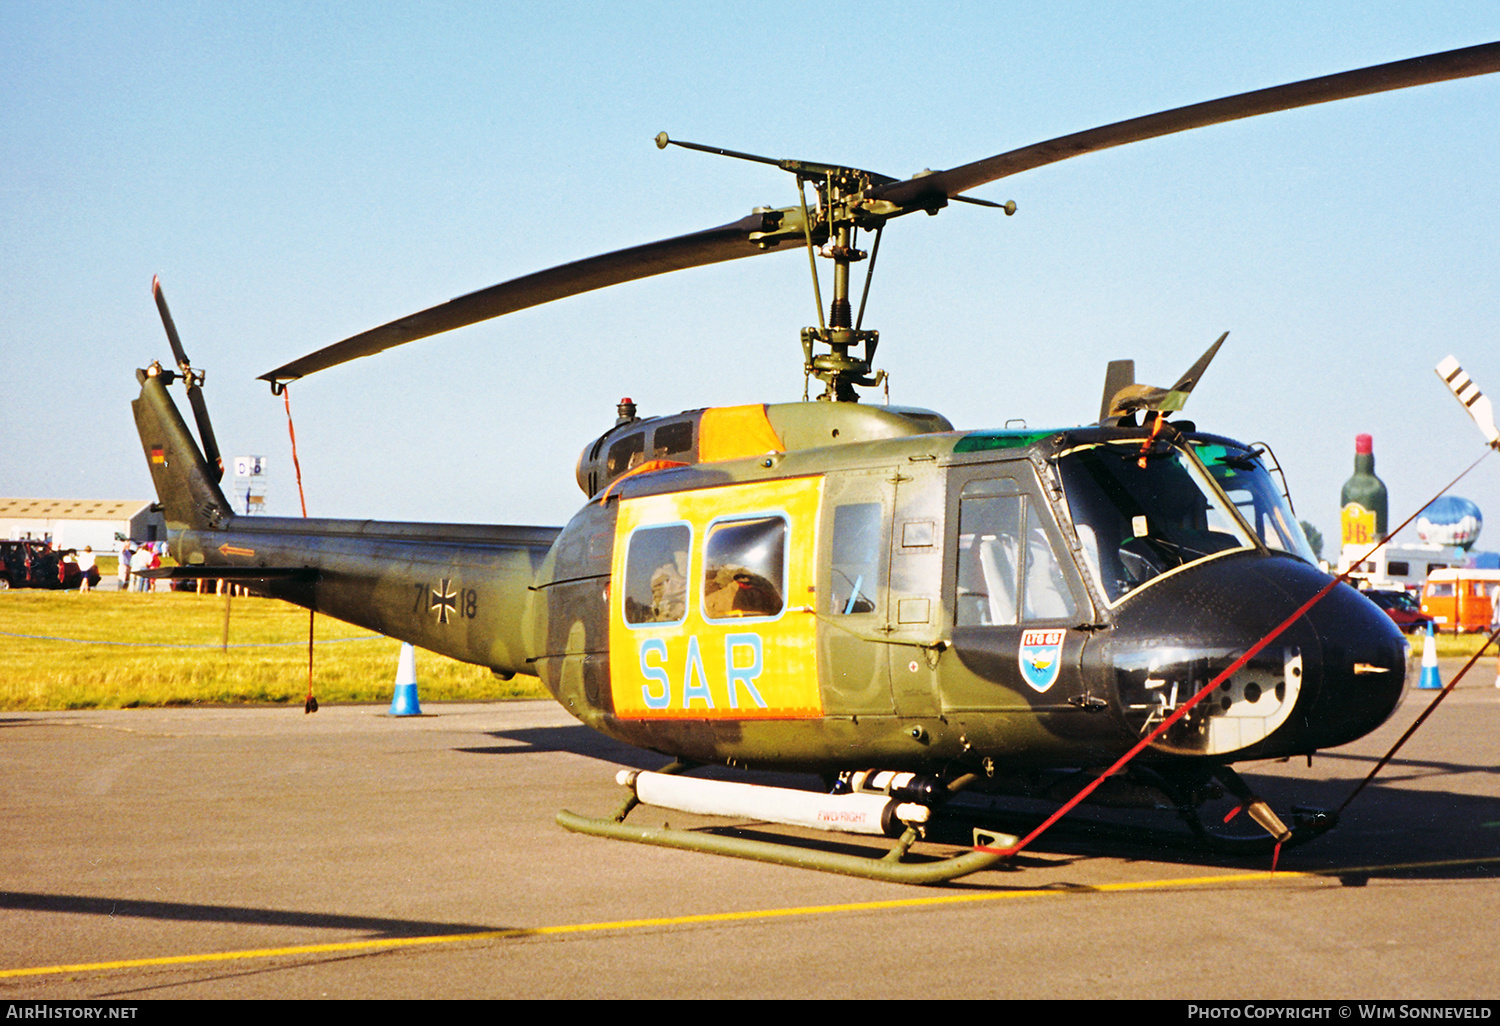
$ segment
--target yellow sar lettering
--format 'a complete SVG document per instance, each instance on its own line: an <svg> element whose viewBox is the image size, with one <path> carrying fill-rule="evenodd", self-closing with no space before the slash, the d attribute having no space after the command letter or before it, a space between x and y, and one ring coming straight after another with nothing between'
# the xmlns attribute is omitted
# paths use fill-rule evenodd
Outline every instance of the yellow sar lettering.
<svg viewBox="0 0 1500 1026"><path fill-rule="evenodd" d="M696 701L709 710L724 707L739 709L742 698L747 698L756 708L767 709L768 705L754 683L762 674L764 662L762 639L757 633L725 635L720 670L711 680L706 672L697 635L689 637L685 661L677 675L682 683L680 689L674 689L667 641L662 638L647 638L639 645L639 664L641 676L646 680L641 689L642 702L648 709L657 710L672 708L690 709ZM715 691L721 701L715 702Z"/></svg>

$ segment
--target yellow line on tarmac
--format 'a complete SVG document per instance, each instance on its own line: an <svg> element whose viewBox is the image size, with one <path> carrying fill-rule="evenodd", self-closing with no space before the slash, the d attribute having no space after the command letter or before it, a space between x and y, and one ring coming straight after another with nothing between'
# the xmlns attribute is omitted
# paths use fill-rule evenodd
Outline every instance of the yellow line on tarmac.
<svg viewBox="0 0 1500 1026"><path fill-rule="evenodd" d="M370 951L476 941L628 930L960 904L1015 899L1182 888L1326 878L1344 875L1500 862L1499 856L1317 871L1271 871L1093 885L1061 885L1044 888L952 894L862 902L639 919L402 938L390 938L113 961L0 970L0 979L74 972L84 972L309 955L356 951Z"/></svg>

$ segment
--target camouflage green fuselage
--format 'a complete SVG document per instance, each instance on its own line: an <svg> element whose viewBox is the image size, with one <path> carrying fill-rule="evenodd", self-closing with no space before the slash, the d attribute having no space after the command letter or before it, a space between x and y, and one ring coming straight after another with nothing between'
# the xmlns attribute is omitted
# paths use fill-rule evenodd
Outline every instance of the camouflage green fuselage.
<svg viewBox="0 0 1500 1026"><path fill-rule="evenodd" d="M226 567L255 589L497 672L535 674L582 723L629 743L689 760L824 771L871 766L949 771L1091 765L1120 755L1160 718L1329 580L1269 537L1259 500L1226 497L1238 471L1216 466L1211 476L1189 448L1214 445L1228 467L1252 466L1243 446L1201 435L1141 461L1146 489L1130 492L1143 430L1099 427L1040 432L954 432L933 413L817 403L766 407L766 419L785 449L703 463L695 447L653 464L606 466L606 452L645 422L624 423L586 451L579 477L598 490L565 528L493 527L233 516L159 380L145 373L136 415L179 563L201 576ZM1390 715L1406 672L1401 637L1384 615L1342 585L1208 703L1153 746L1151 758L1231 760L1306 752L1359 737ZM1203 538L1202 551L1183 556L1184 537ZM1159 537L1148 560L1138 553L1148 535ZM665 421L698 425L699 410Z"/></svg>

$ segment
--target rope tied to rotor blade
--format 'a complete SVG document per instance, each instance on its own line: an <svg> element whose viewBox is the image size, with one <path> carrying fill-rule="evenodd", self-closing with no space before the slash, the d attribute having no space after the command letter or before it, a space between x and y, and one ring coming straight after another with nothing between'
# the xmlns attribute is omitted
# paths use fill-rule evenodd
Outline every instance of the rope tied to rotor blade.
<svg viewBox="0 0 1500 1026"><path fill-rule="evenodd" d="M280 390L284 403L287 418L292 457L302 516L308 518L293 421L290 405L289 384L283 384ZM310 602L309 607L307 693L304 705L305 714L317 712L318 704L313 692L313 663L315 636L315 610Z"/></svg>
<svg viewBox="0 0 1500 1026"><path fill-rule="evenodd" d="M304 492L292 415L290 408L289 384L283 384L281 391L284 402L288 426L294 471L297 484L302 517L307 518L307 512Z"/></svg>
<svg viewBox="0 0 1500 1026"><path fill-rule="evenodd" d="M1009 847L998 849L977 844L973 850L1014 856L1075 808L1109 778L1117 773L1182 718L1195 706L1245 665L1332 591L1338 584L1346 582L1354 567L1368 560L1433 502L1445 494L1493 451L1487 448L1479 457L1394 529L1380 538L1377 543L1347 570L1334 577L1322 588L1180 706L1106 770L1024 837ZM1282 843L1278 841L1275 852L1278 856Z"/></svg>

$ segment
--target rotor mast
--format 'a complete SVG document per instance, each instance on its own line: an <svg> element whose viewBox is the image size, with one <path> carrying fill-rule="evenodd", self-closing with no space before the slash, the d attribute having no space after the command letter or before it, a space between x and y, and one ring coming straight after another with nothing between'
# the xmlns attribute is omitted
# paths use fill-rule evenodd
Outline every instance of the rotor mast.
<svg viewBox="0 0 1500 1026"><path fill-rule="evenodd" d="M858 228L874 229L878 232L888 218L909 210L865 196L872 186L896 181L888 176L859 169L791 159L779 159L671 139L663 132L655 138L659 149L671 145L776 166L795 175L797 180L803 237L809 253L819 320L818 326L804 328L801 333L805 374L823 381L826 387L818 399L826 401L858 402L856 387L876 387L886 379L885 371L873 371L871 366L880 333L862 329L863 299L858 323L854 317L850 295L850 267L869 255L854 246ZM833 261L833 292L825 320L815 259L818 254ZM818 199L815 211L807 208L804 187L811 183ZM816 245L815 235L828 239L823 246ZM817 346L826 347L827 352L814 352ZM862 346L863 357L852 354ZM796 222L784 217L787 228ZM946 204L945 198L929 211ZM869 273L864 288L868 296Z"/></svg>
<svg viewBox="0 0 1500 1026"><path fill-rule="evenodd" d="M886 379L885 371L871 371L879 333L855 325L850 298L850 265L865 260L868 254L855 248L855 208L865 189L871 185L868 174L852 169L828 169L816 183L822 216L828 220L830 240L819 252L833 261L833 290L826 323L819 308L819 326L804 328L801 333L805 374L823 381L826 389L818 398L824 401L856 402L860 399L854 387L875 387ZM850 351L863 345L863 357L852 356ZM816 345L827 346L827 352L813 352ZM799 173L799 194L804 177ZM868 270L873 273L873 259ZM883 218L876 223L877 232ZM817 281L814 265L815 293Z"/></svg>

